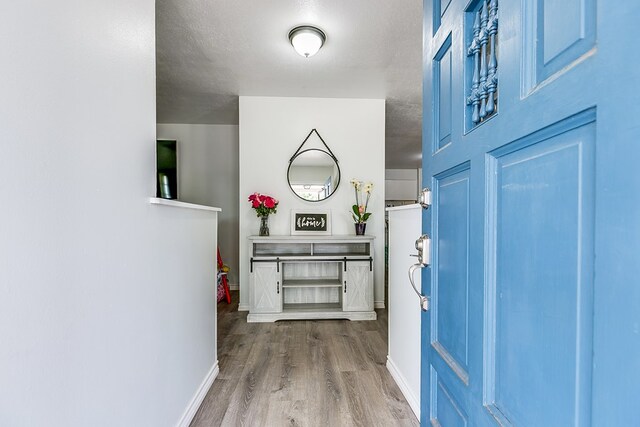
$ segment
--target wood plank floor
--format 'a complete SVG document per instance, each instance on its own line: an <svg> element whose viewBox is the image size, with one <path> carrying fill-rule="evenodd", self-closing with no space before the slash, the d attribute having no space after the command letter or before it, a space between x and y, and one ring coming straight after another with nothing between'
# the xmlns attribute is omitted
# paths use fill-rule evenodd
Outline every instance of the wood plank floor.
<svg viewBox="0 0 640 427"><path fill-rule="evenodd" d="M385 310L377 310L379 320L355 322L345 320L283 321L272 323L246 323L246 312L237 312L238 293L234 292L232 305L218 304L218 352L220 372L190 426L418 426L418 422L399 389L386 369L387 339L387 316Z"/></svg>

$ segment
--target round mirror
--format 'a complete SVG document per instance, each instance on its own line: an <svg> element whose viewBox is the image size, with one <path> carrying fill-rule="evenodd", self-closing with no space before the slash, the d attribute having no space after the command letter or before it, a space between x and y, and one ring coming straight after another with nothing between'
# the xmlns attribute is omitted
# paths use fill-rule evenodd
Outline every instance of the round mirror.
<svg viewBox="0 0 640 427"><path fill-rule="evenodd" d="M339 185L340 179L340 171L336 159L327 152L319 149L308 149L298 153L290 162L287 174L288 182L293 192L299 197L304 200L314 202L325 200L333 194Z"/></svg>

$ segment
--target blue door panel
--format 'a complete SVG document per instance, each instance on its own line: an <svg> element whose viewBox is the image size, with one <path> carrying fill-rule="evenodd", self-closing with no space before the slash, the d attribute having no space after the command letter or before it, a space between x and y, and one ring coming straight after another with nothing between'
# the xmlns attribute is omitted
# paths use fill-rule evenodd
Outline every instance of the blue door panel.
<svg viewBox="0 0 640 427"><path fill-rule="evenodd" d="M437 232L433 237L436 241L434 259L434 273L437 277L431 290L433 325L432 339L434 344L439 344L438 351L445 359L456 365L454 369L460 376L467 377L468 349L468 314L469 284L468 267L469 213L469 171L465 170L435 181L435 204L437 208Z"/></svg>
<svg viewBox="0 0 640 427"><path fill-rule="evenodd" d="M525 61L532 67L535 74L535 84L540 83L569 65L595 46L596 38L596 0L526 0L523 15Z"/></svg>
<svg viewBox="0 0 640 427"><path fill-rule="evenodd" d="M434 34L440 26L442 19L449 10L449 5L451 4L451 0L433 0L433 28ZM427 18L427 14L425 12L425 19Z"/></svg>
<svg viewBox="0 0 640 427"><path fill-rule="evenodd" d="M433 354L431 358L429 368L433 371L437 373L442 382L446 384L452 395L458 397L463 402L467 400L464 397L468 391L469 383L469 375L468 371L461 367L439 343L432 343L432 347L431 351Z"/></svg>
<svg viewBox="0 0 640 427"><path fill-rule="evenodd" d="M640 101L640 64L635 37L640 16L640 2L615 3L593 0L472 0L424 1L424 61L423 186L433 189L433 205L423 214L423 232L432 236L432 264L422 274L423 293L431 299L431 311L422 314L421 419L422 425L459 426L640 426Z"/></svg>
<svg viewBox="0 0 640 427"><path fill-rule="evenodd" d="M593 290L593 185L594 179L593 148L595 125L589 124L507 154L490 163L493 169L488 176L496 176L488 191L495 192L496 207L489 206L488 221L496 223L497 236L495 248L488 248L489 252L495 251L495 283L487 283L488 288L494 291L495 303L485 308L485 314L495 326L495 348L489 348L487 363L495 363L495 378L486 378L495 392L493 405L514 425L577 426L588 424L591 386L591 373ZM564 131L564 123L553 126L559 132ZM500 151L510 149L509 144Z"/></svg>
<svg viewBox="0 0 640 427"><path fill-rule="evenodd" d="M451 0L440 0L440 14L441 16L444 15L448 7L451 2Z"/></svg>
<svg viewBox="0 0 640 427"><path fill-rule="evenodd" d="M445 385L438 377L436 373L433 375L434 380L432 390L432 407L436 409L431 415L431 419L435 420L442 426L465 427L468 425L468 420L467 416L461 408L461 406L455 399L452 394Z"/></svg>
<svg viewBox="0 0 640 427"><path fill-rule="evenodd" d="M437 142L434 151L441 149L451 141L451 122L452 118L451 114L452 104L452 63L451 40L451 35L449 35L436 55L434 62L434 81L435 85L434 90L435 98L437 102L434 106L434 120L436 133L433 140Z"/></svg>

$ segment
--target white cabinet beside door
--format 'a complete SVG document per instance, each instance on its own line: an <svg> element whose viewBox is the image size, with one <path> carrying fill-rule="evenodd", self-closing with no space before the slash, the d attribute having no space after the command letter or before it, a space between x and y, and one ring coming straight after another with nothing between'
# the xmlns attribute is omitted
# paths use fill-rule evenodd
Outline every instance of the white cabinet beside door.
<svg viewBox="0 0 640 427"><path fill-rule="evenodd" d="M372 292L373 274L371 270L371 265L369 261L353 261L347 262L346 271L343 280L343 311L373 311L373 297Z"/></svg>
<svg viewBox="0 0 640 427"><path fill-rule="evenodd" d="M253 273L251 276L251 311L255 313L280 313L282 310L282 279L277 262L265 262L263 263L254 263L253 268Z"/></svg>

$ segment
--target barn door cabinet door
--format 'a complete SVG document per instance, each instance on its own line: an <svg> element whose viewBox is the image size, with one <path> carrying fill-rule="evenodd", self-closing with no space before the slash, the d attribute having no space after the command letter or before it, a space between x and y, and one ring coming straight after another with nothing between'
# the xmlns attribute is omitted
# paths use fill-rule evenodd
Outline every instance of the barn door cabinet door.
<svg viewBox="0 0 640 427"><path fill-rule="evenodd" d="M369 261L356 261L347 263L343 286L343 311L369 311L373 310L372 279L372 274Z"/></svg>
<svg viewBox="0 0 640 427"><path fill-rule="evenodd" d="M278 313L282 312L282 288L281 290L282 280L281 273L276 262L267 262L263 263L257 263L253 266L254 272L251 276L251 293L252 291L251 311L255 313Z"/></svg>

